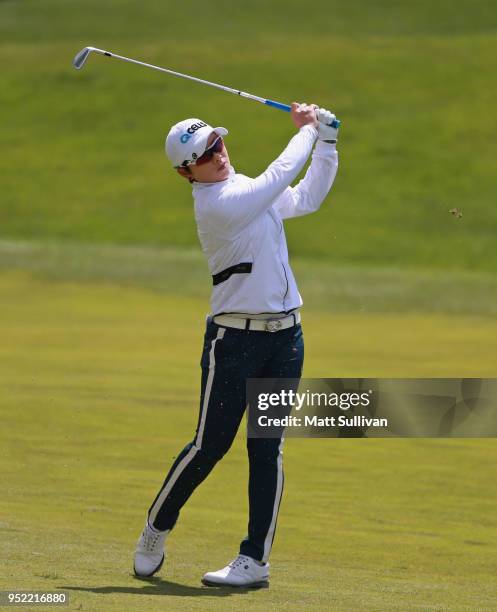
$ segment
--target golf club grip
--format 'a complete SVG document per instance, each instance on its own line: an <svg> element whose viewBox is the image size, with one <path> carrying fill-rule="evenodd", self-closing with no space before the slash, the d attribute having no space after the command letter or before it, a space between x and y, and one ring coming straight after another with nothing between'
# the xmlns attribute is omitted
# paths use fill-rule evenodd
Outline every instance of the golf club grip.
<svg viewBox="0 0 497 612"><path fill-rule="evenodd" d="M284 111L289 112L291 111L291 106L277 102L272 100L266 99L265 102L266 105L279 109ZM340 120L336 119L331 123L331 126L337 129L339 128L341 124Z"/></svg>

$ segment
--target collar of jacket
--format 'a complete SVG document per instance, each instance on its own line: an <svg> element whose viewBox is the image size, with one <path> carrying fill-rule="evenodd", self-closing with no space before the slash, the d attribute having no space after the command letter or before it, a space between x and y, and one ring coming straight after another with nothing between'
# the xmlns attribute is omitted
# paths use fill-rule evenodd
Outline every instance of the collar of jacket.
<svg viewBox="0 0 497 612"><path fill-rule="evenodd" d="M208 182L196 182L192 183L192 188L195 189L200 189L213 186L214 185L221 185L225 183L226 181L230 182L234 180L236 174L234 169L231 165L230 168L230 173L228 178L222 181L212 182L206 183Z"/></svg>

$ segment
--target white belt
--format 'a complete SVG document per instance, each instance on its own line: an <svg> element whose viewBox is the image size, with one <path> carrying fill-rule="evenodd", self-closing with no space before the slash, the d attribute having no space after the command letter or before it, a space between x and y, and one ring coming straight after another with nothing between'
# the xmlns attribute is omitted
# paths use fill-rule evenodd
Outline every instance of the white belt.
<svg viewBox="0 0 497 612"><path fill-rule="evenodd" d="M213 317L212 320L215 324L222 326L253 331L258 331L275 332L292 327L300 323L301 319L300 312L280 318L266 319L247 319L229 316L230 315L218 315Z"/></svg>

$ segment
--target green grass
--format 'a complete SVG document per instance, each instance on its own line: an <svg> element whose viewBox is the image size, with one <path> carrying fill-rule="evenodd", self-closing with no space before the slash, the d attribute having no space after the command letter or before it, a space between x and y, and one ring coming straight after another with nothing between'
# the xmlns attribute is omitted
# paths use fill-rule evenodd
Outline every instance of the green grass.
<svg viewBox="0 0 497 612"><path fill-rule="evenodd" d="M183 609L490 610L495 609L497 498L493 481L497 451L492 440L286 440L286 487L272 559L272 584L268 592L238 593L201 588L202 572L223 566L235 553L247 526L246 463L242 431L229 454L189 502L170 541L168 562L157 580L142 583L131 576L131 556L148 506L174 456L193 435L197 415L201 342L210 286L206 264L199 252L189 187L169 170L162 143L170 124L192 115L229 128L228 146L236 169L255 176L282 150L293 131L288 116L226 94L95 56L79 74L70 67L73 55L88 43L282 101L316 101L335 110L342 120L339 175L320 213L286 224L293 264L305 302L306 377L497 377L497 278L495 185L497 65L497 7L491 0L317 1L307 7L293 0L189 3L143 0L0 1L0 103L5 115L0 142L0 520L1 589L66 589L75 610L134 610ZM449 214L454 205L462 209L462 220Z"/></svg>
<svg viewBox="0 0 497 612"><path fill-rule="evenodd" d="M407 270L396 267L363 267L355 265L341 265L300 258L292 258L292 264L306 308L330 313L353 314L379 313L493 316L497 314L497 278L493 274L458 271L449 272L423 269ZM0 271L21 270L28 271L37 278L61 281L109 284L147 289L151 291L202 299L207 310L211 284L205 259L199 249L191 250L166 247L136 247L108 245L86 245L55 242L43 243L0 240Z"/></svg>
<svg viewBox="0 0 497 612"><path fill-rule="evenodd" d="M497 260L494 239L497 226L494 173L496 121L493 102L497 92L497 10L494 3L481 0L392 2L315 2L309 11L296 2L199 3L187 14L177 3L128 0L81 3L57 0L0 3L0 103L9 113L2 125L0 236L9 238L191 247L197 243L189 188L169 168L163 152L163 138L172 122L196 114L230 129L229 148L236 169L253 176L281 151L293 131L287 115L197 85L96 56L80 74L69 65L74 53L88 43L284 101L296 99L315 100L334 109L344 122L340 140L341 166L332 192L319 215L287 224L290 245L294 254L344 264L495 271ZM447 212L456 205L464 211L459 221Z"/></svg>
<svg viewBox="0 0 497 612"><path fill-rule="evenodd" d="M53 247L4 244L1 251L0 301L0 456L3 494L0 498L0 554L3 562L0 589L64 589L70 592L72 610L231 609L244 606L256 609L419 610L490 610L494 608L496 552L497 502L493 477L497 451L493 440L286 440L286 487L272 559L272 584L268 592L236 593L203 589L198 581L204 571L222 566L235 553L246 528L246 461L242 430L232 450L190 500L170 541L168 562L157 580L142 583L131 576L131 556L147 508L174 456L193 435L197 414L202 326L208 303L185 279L185 297L174 281L179 274L172 251L145 249ZM322 305L303 309L306 350L305 376L479 376L496 377L497 325L494 317L460 314L451 316L427 312L336 312ZM194 255L177 254L178 269L195 271L199 262ZM157 281L160 266L169 284Z"/></svg>

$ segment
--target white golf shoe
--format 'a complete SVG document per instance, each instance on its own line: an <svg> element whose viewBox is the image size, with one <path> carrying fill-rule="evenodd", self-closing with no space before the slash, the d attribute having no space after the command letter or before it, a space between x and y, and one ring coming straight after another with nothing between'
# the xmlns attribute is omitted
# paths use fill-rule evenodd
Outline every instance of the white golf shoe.
<svg viewBox="0 0 497 612"><path fill-rule="evenodd" d="M269 563L261 565L252 558L244 555L240 555L228 565L219 571L206 573L202 579L202 583L207 586L224 586L254 588L265 588L269 587Z"/></svg>
<svg viewBox="0 0 497 612"><path fill-rule="evenodd" d="M137 577L150 577L161 568L165 558L165 539L170 531L157 531L149 526L148 520L138 541L134 557L134 572Z"/></svg>

